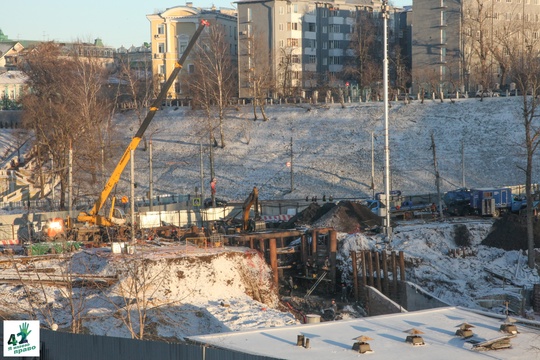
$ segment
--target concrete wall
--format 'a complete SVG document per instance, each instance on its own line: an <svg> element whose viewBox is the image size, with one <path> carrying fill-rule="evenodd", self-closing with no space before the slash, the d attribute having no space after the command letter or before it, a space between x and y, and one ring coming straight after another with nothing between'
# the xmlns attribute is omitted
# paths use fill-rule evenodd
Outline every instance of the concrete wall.
<svg viewBox="0 0 540 360"><path fill-rule="evenodd" d="M20 126L20 120L22 115L22 111L18 110L4 110L0 111L0 128L7 126L7 127L11 127L15 128Z"/></svg>
<svg viewBox="0 0 540 360"><path fill-rule="evenodd" d="M413 311L429 309L434 308L452 306L446 303L430 294L419 286L409 282L400 282L400 299L404 299L401 304L409 311Z"/></svg>
<svg viewBox="0 0 540 360"><path fill-rule="evenodd" d="M383 315L396 313L407 312L407 310L395 302L390 299L373 287L368 286L366 287L367 297L366 310L369 316Z"/></svg>

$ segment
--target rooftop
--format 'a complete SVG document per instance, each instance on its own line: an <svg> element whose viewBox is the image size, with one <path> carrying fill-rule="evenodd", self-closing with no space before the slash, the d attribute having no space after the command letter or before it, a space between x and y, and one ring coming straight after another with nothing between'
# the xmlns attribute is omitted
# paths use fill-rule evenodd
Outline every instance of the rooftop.
<svg viewBox="0 0 540 360"><path fill-rule="evenodd" d="M369 359L390 359L399 357L400 360L415 359L469 359L532 359L540 356L540 350L531 345L538 341L540 331L532 327L518 325L518 335L512 335L499 331L504 319L496 318L456 307L447 307L436 309L364 318L345 321L337 321L276 328L270 328L239 332L233 332L189 337L190 340L218 347L231 349L257 355L286 359L357 359L361 355L351 348L360 336L371 338L368 342L372 351L369 355ZM507 342L506 336L510 341L510 347L498 350L474 349L475 345L483 344L490 347L490 341L503 339ZM425 345L413 345L405 341L412 328L420 331ZM473 336L466 339L456 336L456 332L464 322L468 326L472 325ZM309 340L309 348L297 346L297 335L302 335Z"/></svg>

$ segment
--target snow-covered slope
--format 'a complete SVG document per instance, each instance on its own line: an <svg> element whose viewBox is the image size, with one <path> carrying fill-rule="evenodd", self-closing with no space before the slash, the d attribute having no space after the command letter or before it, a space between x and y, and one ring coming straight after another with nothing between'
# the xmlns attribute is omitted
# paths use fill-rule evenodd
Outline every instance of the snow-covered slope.
<svg viewBox="0 0 540 360"><path fill-rule="evenodd" d="M253 120L252 108L248 106L229 111L224 121L225 148L213 147L215 175L218 179L218 195L230 200L244 200L254 186L259 186L261 199L319 197L332 195L336 198L365 197L371 195L371 134L374 133L375 181L376 190L383 190L384 158L384 127L382 103L360 103L345 106L279 105L268 106L269 121ZM465 185L471 187L483 187L524 184L524 173L517 168L525 162L522 147L524 132L519 114L520 97L505 98L461 99L453 103L428 100L423 104L417 101L407 104L400 102L392 103L389 117L391 180L393 189L401 189L405 194L436 193L431 135L434 139L443 192L462 186L462 164L465 171ZM204 114L184 108L165 108L154 119L146 134L152 134L154 185L155 193L188 193L200 186L200 144L203 144L204 185L208 194L210 177L208 129ZM148 153L140 150L136 152L137 191L142 197L148 190ZM121 130L127 141L138 128L136 121L128 113L117 116L116 129ZM292 162L294 191L290 194L291 172L287 164L291 159L291 138L293 153ZM127 182L130 172L126 170L123 175ZM214 130L219 141L218 127L216 122ZM461 152L462 144L464 149L463 164ZM539 171L535 171L535 182Z"/></svg>

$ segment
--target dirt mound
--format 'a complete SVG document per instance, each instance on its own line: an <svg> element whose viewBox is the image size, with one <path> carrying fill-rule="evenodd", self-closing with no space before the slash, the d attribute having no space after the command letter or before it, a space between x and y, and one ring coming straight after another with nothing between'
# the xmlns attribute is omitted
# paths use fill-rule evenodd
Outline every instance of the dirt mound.
<svg viewBox="0 0 540 360"><path fill-rule="evenodd" d="M381 223L381 219L364 205L355 202L347 201L343 201L325 214L318 220L314 221L313 225L319 227L332 227L339 232L344 232L351 233L373 228L379 226Z"/></svg>
<svg viewBox="0 0 540 360"><path fill-rule="evenodd" d="M350 201L342 201L337 204L333 203L325 203L322 207L314 202L303 211L298 214L285 224L283 228L290 228L301 225L312 225L318 227L332 227L339 232L345 232L349 233L356 232L379 226L381 222L380 218L369 210L366 206Z"/></svg>
<svg viewBox="0 0 540 360"><path fill-rule="evenodd" d="M329 211L337 205L334 203L325 203L322 207L317 203L312 203L304 210L293 217L286 223L282 224L281 228L294 228L295 226L306 225L310 225L326 214Z"/></svg>
<svg viewBox="0 0 540 360"><path fill-rule="evenodd" d="M506 250L527 250L527 238L526 217L521 215L509 214L498 219L493 225L493 229L481 243L483 245L500 248ZM540 223L538 220L534 220L534 228L535 248L540 246Z"/></svg>

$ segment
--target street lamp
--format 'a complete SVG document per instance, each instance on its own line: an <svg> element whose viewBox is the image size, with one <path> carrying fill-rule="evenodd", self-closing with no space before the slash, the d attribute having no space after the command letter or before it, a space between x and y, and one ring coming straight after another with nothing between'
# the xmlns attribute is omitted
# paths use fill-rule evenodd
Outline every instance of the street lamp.
<svg viewBox="0 0 540 360"><path fill-rule="evenodd" d="M384 31L383 34L384 40L383 44L384 52L383 62L384 102L384 111L385 145L384 149L385 157L385 195L386 209L384 225L385 232L390 243L392 233L390 221L390 171L389 142L388 119L388 58L388 36L387 32L389 13L389 6L387 0L382 0L382 14Z"/></svg>

